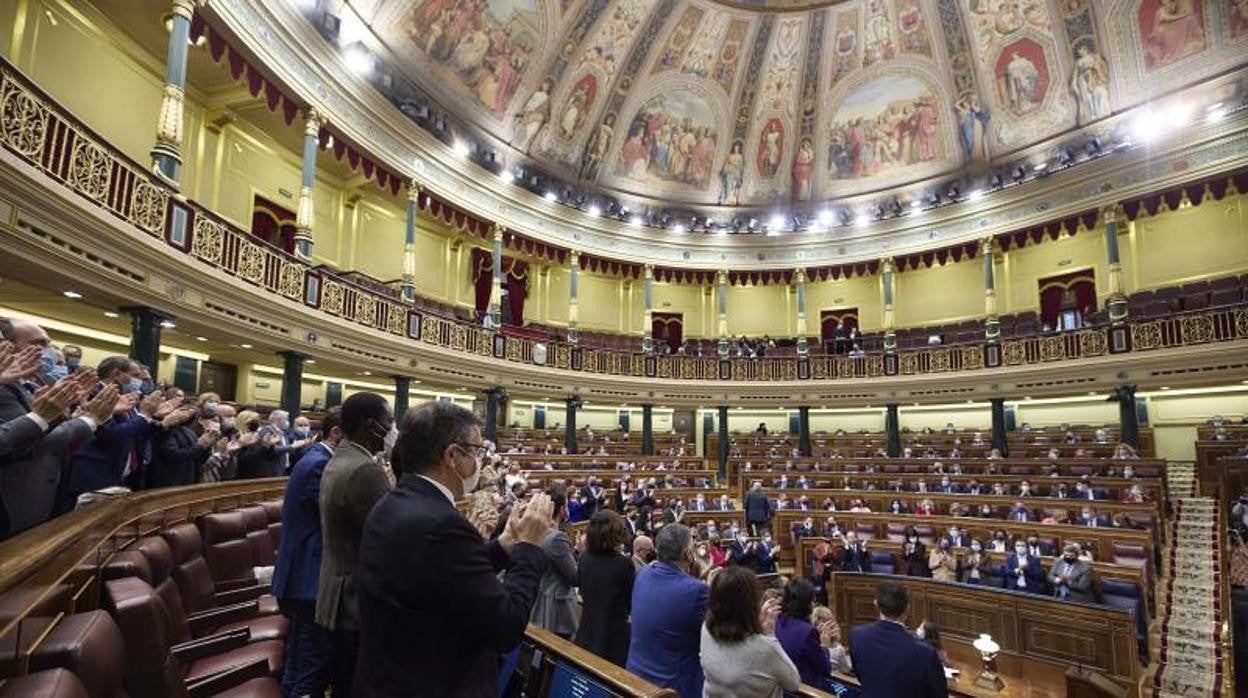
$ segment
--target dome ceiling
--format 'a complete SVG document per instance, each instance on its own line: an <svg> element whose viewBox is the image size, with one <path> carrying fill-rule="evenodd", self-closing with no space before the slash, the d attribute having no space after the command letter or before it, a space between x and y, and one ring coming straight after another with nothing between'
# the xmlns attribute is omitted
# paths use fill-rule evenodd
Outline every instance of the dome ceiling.
<svg viewBox="0 0 1248 698"><path fill-rule="evenodd" d="M1237 0L858 0L816 3L799 0L364 0L349 5L381 46L382 59L463 121L511 147L503 159L514 164L533 161L550 174L622 195L689 205L764 206L778 202L812 202L894 188L1012 155L1135 104L1243 63L1248 46L1248 6Z"/></svg>

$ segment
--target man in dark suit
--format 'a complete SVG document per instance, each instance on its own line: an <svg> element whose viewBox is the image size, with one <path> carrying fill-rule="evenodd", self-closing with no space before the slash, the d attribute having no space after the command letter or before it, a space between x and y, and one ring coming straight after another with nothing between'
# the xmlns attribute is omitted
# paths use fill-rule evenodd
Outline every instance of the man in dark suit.
<svg viewBox="0 0 1248 698"><path fill-rule="evenodd" d="M112 356L101 361L97 369L102 388L111 384L115 386L122 395L112 419L98 428L94 436L75 451L71 461L67 496L61 505L66 509L72 509L79 494L125 484L136 485L142 481L141 466L146 443L161 430L160 422L178 406L178 400L165 401L161 393L153 392L144 397L141 392L143 370L139 364L124 356Z"/></svg>
<svg viewBox="0 0 1248 698"><path fill-rule="evenodd" d="M316 601L315 622L333 632L332 686L335 697L351 696L361 625L354 578L366 519L374 505L392 486L390 476L378 461L378 454L388 459L397 437L393 415L386 400L376 393L362 392L351 395L342 405L341 426L344 436L323 472L319 500L323 546Z"/></svg>
<svg viewBox="0 0 1248 698"><path fill-rule="evenodd" d="M858 627L851 632L850 651L854 671L863 686L862 698L934 698L948 696L948 691L942 663L936 650L909 632L904 624L908 603L908 595L905 587L892 583L882 583L876 587L875 604L880 616L876 622Z"/></svg>
<svg viewBox="0 0 1248 698"><path fill-rule="evenodd" d="M220 436L220 426L215 416L207 416L197 407L201 432L196 434L195 429L186 422L156 433L153 442L154 450L152 463L146 479L147 487L165 487L190 485L199 482L201 469L212 453L213 448Z"/></svg>
<svg viewBox="0 0 1248 698"><path fill-rule="evenodd" d="M357 583L361 622L361 643L355 687L359 696L413 696L482 697L498 695L499 655L514 649L525 633L547 559L540 546L552 525L552 500L543 492L515 505L500 537L486 545L475 525L458 512L454 502L477 486L484 452L480 420L469 411L447 402L429 402L407 413L395 455L405 471L398 487L387 494L369 514L363 534ZM508 570L500 582L498 571Z"/></svg>
<svg viewBox="0 0 1248 698"><path fill-rule="evenodd" d="M291 620L286 641L286 657L282 683L283 694L294 696L322 696L330 681L332 637L329 631L314 622L319 575L322 556L322 536L319 501L322 475L342 437L340 408L331 408L321 422L321 437L296 463L287 482L282 511L282 545L278 548L271 588L282 612Z"/></svg>
<svg viewBox="0 0 1248 698"><path fill-rule="evenodd" d="M760 481L754 481L744 498L744 507L747 524L753 535L758 535L769 526L770 518L772 514L769 501L762 491L762 485Z"/></svg>
<svg viewBox="0 0 1248 698"><path fill-rule="evenodd" d="M869 554L866 542L858 539L856 532L851 530L844 535L844 549L842 555L840 569L847 572L869 572L871 567Z"/></svg>
<svg viewBox="0 0 1248 698"><path fill-rule="evenodd" d="M61 380L32 392L24 382L34 378L40 367L39 357L48 344L47 334L37 325L21 320L5 326L2 337L11 344L0 355L5 357L0 368L0 517L0 539L47 521L55 510L59 488L63 483L63 472L71 449L89 439L98 425L108 420L118 399L118 391L111 387L98 393L77 418L65 419L67 409L80 401L94 381L94 374L86 373Z"/></svg>
<svg viewBox="0 0 1248 698"><path fill-rule="evenodd" d="M1041 566L1040 558L1029 554L1026 543L1019 539L1014 546L1014 552L1009 555L1003 568L1006 589L1038 594L1044 591L1045 574Z"/></svg>

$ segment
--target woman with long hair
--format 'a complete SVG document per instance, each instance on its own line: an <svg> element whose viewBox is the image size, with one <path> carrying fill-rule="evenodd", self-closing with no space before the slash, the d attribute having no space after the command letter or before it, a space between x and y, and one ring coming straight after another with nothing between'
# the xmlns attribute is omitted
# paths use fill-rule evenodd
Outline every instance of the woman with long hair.
<svg viewBox="0 0 1248 698"><path fill-rule="evenodd" d="M827 633L823 633L811 623L815 593L813 585L808 580L797 578L789 582L785 587L779 616L775 624L775 635L788 656L797 668L803 683L821 688L831 675L831 661L823 640Z"/></svg>

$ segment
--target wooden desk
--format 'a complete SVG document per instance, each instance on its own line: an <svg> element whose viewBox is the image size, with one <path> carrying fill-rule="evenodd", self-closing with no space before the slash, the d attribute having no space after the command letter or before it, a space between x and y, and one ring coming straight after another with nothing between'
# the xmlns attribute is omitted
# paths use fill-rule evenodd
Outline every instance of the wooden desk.
<svg viewBox="0 0 1248 698"><path fill-rule="evenodd" d="M913 627L925 619L939 624L950 657L972 665L965 668L958 687L968 689L979 670L977 654L969 644L981 633L989 633L1002 649L996 663L1003 674L1023 677L1043 691L1064 681L1064 672L1075 665L1094 669L1124 686L1133 686L1141 671L1134 621L1130 613L1120 609L1063 601L1023 593L915 578L839 572L827 585L828 597L840 623L843 636L850 639L854 627L878 620L873 594L877 584L887 581L907 587L910 599L907 617Z"/></svg>

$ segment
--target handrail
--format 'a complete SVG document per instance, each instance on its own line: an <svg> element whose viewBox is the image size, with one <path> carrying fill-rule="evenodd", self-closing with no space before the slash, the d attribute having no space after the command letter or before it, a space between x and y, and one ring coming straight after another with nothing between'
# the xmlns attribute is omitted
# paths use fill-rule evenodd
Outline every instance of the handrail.
<svg viewBox="0 0 1248 698"><path fill-rule="evenodd" d="M0 101L4 106L0 145L146 236L157 238L184 257L189 266L205 265L260 288L264 292L333 317L407 340L512 363L547 366L582 373L666 380L768 382L810 380L831 381L896 376L940 374L1049 363L1248 338L1248 307L1233 306L1129 323L1000 342L935 347L893 354L727 359L680 356L657 356L593 349L510 336L420 310L416 305L363 287L348 276L312 266L238 228L196 202L183 200L178 191L135 163L71 115L8 61L0 57ZM539 345L551 351L534 352Z"/></svg>

